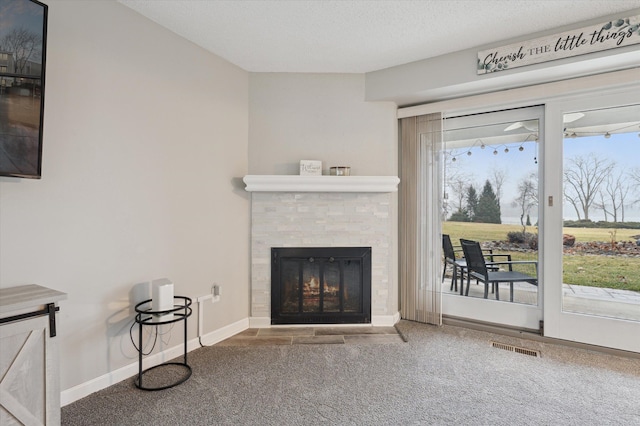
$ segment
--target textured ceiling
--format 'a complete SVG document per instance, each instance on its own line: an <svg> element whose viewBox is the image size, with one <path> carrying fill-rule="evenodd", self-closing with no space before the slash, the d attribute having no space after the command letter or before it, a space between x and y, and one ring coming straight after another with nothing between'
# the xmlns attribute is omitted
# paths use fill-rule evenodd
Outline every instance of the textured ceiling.
<svg viewBox="0 0 640 426"><path fill-rule="evenodd" d="M117 0L123 4L198 45L251 72L285 72L364 73L461 50L503 41L599 17L640 8L640 0L458 0L386 1L344 0L338 1L310 0Z"/></svg>

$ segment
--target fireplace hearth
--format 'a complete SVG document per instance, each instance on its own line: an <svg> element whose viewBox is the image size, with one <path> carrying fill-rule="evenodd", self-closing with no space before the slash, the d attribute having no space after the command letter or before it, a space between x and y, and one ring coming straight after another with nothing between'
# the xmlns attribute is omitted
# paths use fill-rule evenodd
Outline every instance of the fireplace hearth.
<svg viewBox="0 0 640 426"><path fill-rule="evenodd" d="M271 324L324 324L371 323L371 247L305 247L301 248L271 248L272 263L271 280Z"/></svg>

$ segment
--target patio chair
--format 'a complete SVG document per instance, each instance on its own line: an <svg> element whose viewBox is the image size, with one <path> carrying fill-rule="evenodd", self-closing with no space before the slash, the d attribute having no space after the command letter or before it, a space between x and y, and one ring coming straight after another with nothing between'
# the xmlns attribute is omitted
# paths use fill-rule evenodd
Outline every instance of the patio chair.
<svg viewBox="0 0 640 426"><path fill-rule="evenodd" d="M458 276L460 279L460 295L463 295L464 273L466 269L466 261L463 257L459 258L455 253L462 253L462 246L453 246L449 234L443 234L443 248L444 260L442 282L445 280L447 265L452 265L452 279L450 289L451 292L453 290L458 291ZM493 261L493 249L482 249L483 255ZM497 267L489 267L489 269L497 269Z"/></svg>
<svg viewBox="0 0 640 426"><path fill-rule="evenodd" d="M517 271L513 271L513 265L518 264L535 264L537 270L537 261L511 261L510 255L507 255L509 260L501 262L494 261L487 263L483 254L479 243L475 241L460 239L467 264L467 286L465 295L468 295L471 277L484 283L484 299L488 298L488 293L489 283L492 287L493 292L495 289L496 300L499 300L499 283L507 281L510 285L510 301L513 302L513 286L514 282L525 282L537 286L538 282L537 278ZM508 266L509 271L496 270L500 265L504 265ZM494 257L502 255L493 254Z"/></svg>
<svg viewBox="0 0 640 426"><path fill-rule="evenodd" d="M466 267L466 261L463 259L456 259L456 251L462 253L461 247L455 248L454 247L448 234L443 234L442 239L444 259L442 282L444 282L447 265L452 265L452 278L450 290L458 291L458 271L460 271L460 277L461 289L463 285L464 275L464 270Z"/></svg>

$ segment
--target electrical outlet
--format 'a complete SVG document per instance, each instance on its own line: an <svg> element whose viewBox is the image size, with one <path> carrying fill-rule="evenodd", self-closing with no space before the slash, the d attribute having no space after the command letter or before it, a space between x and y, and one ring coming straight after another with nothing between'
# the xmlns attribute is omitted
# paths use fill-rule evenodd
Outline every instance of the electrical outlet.
<svg viewBox="0 0 640 426"><path fill-rule="evenodd" d="M220 299L220 285L216 283L215 282L212 286L212 294L213 298L212 301L215 302L219 301Z"/></svg>

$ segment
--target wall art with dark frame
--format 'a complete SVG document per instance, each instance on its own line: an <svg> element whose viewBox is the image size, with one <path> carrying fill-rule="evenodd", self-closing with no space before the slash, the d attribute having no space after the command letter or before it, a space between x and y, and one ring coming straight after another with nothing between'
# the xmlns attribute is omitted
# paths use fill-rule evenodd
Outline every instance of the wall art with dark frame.
<svg viewBox="0 0 640 426"><path fill-rule="evenodd" d="M48 6L35 0L0 0L0 94L0 176L6 176L41 179L43 130L47 19Z"/></svg>

